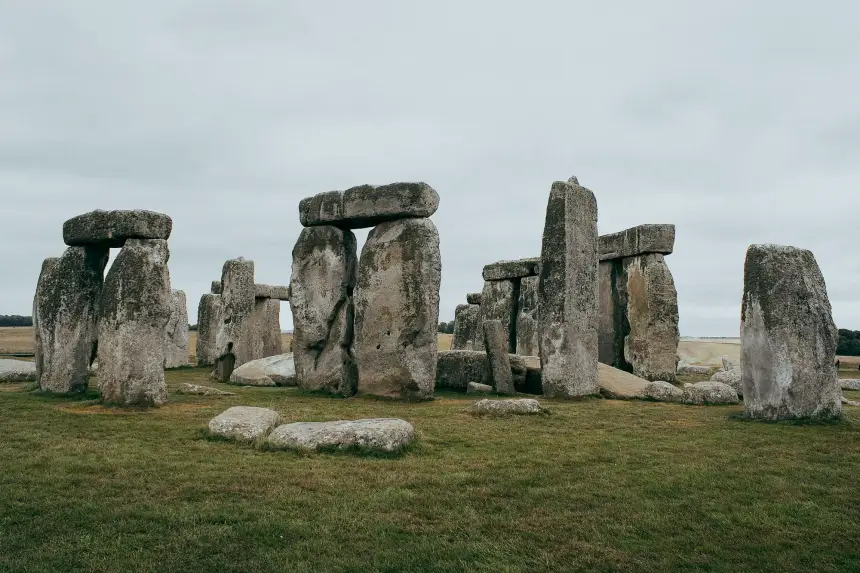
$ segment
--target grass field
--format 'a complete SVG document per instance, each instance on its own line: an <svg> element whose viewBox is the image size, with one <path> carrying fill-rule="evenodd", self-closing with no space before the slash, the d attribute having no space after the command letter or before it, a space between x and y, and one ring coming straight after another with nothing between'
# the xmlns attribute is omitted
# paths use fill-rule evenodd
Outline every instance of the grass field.
<svg viewBox="0 0 860 573"><path fill-rule="evenodd" d="M742 407L702 407L595 399L578 402L544 401L553 414L534 418L474 418L463 411L471 401L462 395L444 393L434 402L413 404L365 399L336 399L304 394L295 389L226 387L239 395L229 398L179 397L172 392L180 382L207 383L205 370L193 369L167 372L172 402L159 410L108 410L97 404L95 392L79 398L42 396L25 385L0 386L0 571L193 571L197 572L450 571L490 572L577 571L839 572L860 570L860 504L856 503L860 450L860 408L847 408L844 422L822 425L752 423L736 418ZM228 406L240 404L274 407L288 421L390 416L408 419L418 431L419 444L400 458L382 458L269 452L205 438L206 422Z"/></svg>

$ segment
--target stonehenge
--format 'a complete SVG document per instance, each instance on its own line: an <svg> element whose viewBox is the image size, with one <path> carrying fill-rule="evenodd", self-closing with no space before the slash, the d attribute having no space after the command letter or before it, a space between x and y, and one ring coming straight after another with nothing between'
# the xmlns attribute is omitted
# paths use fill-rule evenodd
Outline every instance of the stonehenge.
<svg viewBox="0 0 860 573"><path fill-rule="evenodd" d="M842 395L834 360L838 337L824 280L814 256L810 251L789 246L773 245L751 245L746 253L741 319L741 382L746 416L755 419L771 420L840 417L842 410Z"/></svg>
<svg viewBox="0 0 860 573"><path fill-rule="evenodd" d="M183 290L171 290L170 316L165 333L165 355L164 368L168 369L181 367L187 365L189 360L189 328L186 296Z"/></svg>
<svg viewBox="0 0 860 573"><path fill-rule="evenodd" d="M363 185L343 191L331 191L301 200L299 207L300 221L305 228L294 246L291 285L291 307L295 329L293 346L299 387L345 396L359 394L416 399L431 399L435 385L437 356L436 330L438 322L441 263L438 232L429 217L438 209L439 196L431 186L418 182L378 186ZM373 227L359 257L352 229Z"/></svg>

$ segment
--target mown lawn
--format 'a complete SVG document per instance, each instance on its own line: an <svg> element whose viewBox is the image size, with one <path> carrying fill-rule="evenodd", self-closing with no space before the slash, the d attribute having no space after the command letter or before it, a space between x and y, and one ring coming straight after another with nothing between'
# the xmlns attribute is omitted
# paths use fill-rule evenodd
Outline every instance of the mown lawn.
<svg viewBox="0 0 860 573"><path fill-rule="evenodd" d="M742 407L702 407L595 399L571 403L545 401L553 415L528 418L475 418L463 412L471 399L448 393L431 403L411 404L363 399L342 400L306 395L294 389L232 388L239 396L221 399L173 396L171 405L150 412L106 410L92 401L94 394L79 399L41 396L20 385L0 386L0 571L192 571L196 572L303 571L459 571L482 572L557 571L860 571L860 408L847 408L844 422L823 425L755 424L734 417ZM257 405L275 408L289 421L391 416L411 421L421 437L417 447L394 459L261 451L204 437L206 422L230 405ZM204 370L168 372L171 391L181 382L206 382ZM860 401L860 393L845 394Z"/></svg>

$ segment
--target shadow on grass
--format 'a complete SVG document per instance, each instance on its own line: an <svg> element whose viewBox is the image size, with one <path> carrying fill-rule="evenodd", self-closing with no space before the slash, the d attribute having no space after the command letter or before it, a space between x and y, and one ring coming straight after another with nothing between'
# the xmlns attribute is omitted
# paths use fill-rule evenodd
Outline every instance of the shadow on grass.
<svg viewBox="0 0 860 573"><path fill-rule="evenodd" d="M728 415L729 420L755 424L766 424L788 426L830 426L850 428L855 428L855 425L843 415L826 418L819 418L809 417L781 420L756 419L748 416L743 412L734 412Z"/></svg>

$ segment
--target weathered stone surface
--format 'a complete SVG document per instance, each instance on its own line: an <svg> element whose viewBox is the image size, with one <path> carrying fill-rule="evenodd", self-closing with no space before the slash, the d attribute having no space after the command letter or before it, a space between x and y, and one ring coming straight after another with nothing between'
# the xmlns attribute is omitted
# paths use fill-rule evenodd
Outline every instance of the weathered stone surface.
<svg viewBox="0 0 860 573"><path fill-rule="evenodd" d="M519 296L518 311L516 322L516 353L525 356L539 356L539 344L537 314L538 306L538 277L526 277L521 280Z"/></svg>
<svg viewBox="0 0 860 573"><path fill-rule="evenodd" d="M232 352L235 357L237 367L249 361L263 356L254 350L258 345L261 349L259 326L261 321L253 315L256 307L254 275L254 262L240 258L226 261L222 269L221 317L216 335L216 349L219 355L225 352L229 344L232 343Z"/></svg>
<svg viewBox="0 0 860 573"><path fill-rule="evenodd" d="M466 297L467 303L470 305L480 305L482 298L482 293L469 293Z"/></svg>
<svg viewBox="0 0 860 573"><path fill-rule="evenodd" d="M455 325L451 345L451 350L477 350L476 343L480 338L480 305L457 305L455 312Z"/></svg>
<svg viewBox="0 0 860 573"><path fill-rule="evenodd" d="M290 295L289 286L272 286L272 298L281 301L290 301Z"/></svg>
<svg viewBox="0 0 860 573"><path fill-rule="evenodd" d="M292 343L298 385L306 389L350 396L356 392L357 370L351 347L353 339L353 291L356 279L356 240L353 233L333 226L318 226L303 229L292 253L291 306L294 328Z"/></svg>
<svg viewBox="0 0 860 573"><path fill-rule="evenodd" d="M736 390L725 384L718 382L701 382L693 384L685 383L682 389L683 395L682 401L687 404L697 405L714 404L736 404L740 402Z"/></svg>
<svg viewBox="0 0 860 573"><path fill-rule="evenodd" d="M844 395L841 398L841 404L855 407L860 406L860 401L855 401L847 399Z"/></svg>
<svg viewBox="0 0 860 573"><path fill-rule="evenodd" d="M229 383L236 385L247 386L271 387L276 386L274 381L266 374L265 370L258 365L255 361L251 361L233 370L229 377Z"/></svg>
<svg viewBox="0 0 860 573"><path fill-rule="evenodd" d="M255 320L261 321L258 328L259 334L258 344L261 348L256 349L255 356L265 357L276 356L283 353L283 344L281 336L280 321L280 300L272 298L268 299L257 299L255 306Z"/></svg>
<svg viewBox="0 0 860 573"><path fill-rule="evenodd" d="M219 396L235 396L235 393L223 391L218 389L206 386L184 383L177 388L176 393L183 395Z"/></svg>
<svg viewBox="0 0 860 573"><path fill-rule="evenodd" d="M259 298L267 299L272 298L273 292L273 286L265 284L254 284L255 292L255 298L261 299Z"/></svg>
<svg viewBox="0 0 860 573"><path fill-rule="evenodd" d="M86 390L88 383L88 368L94 358L98 339L98 303L103 287L103 274L108 258L108 249L104 247L68 247L60 259L48 259L44 262L37 286L33 307L36 365L40 388L44 391L62 393Z"/></svg>
<svg viewBox="0 0 860 573"><path fill-rule="evenodd" d="M172 219L164 214L143 210L122 210L108 211L96 210L75 217L66 221L63 226L63 237L66 244L71 246L99 245L105 248L119 248L129 239L168 239L172 230Z"/></svg>
<svg viewBox="0 0 860 573"><path fill-rule="evenodd" d="M217 335L222 319L222 313L221 296L216 294L204 294L201 298L198 308L198 325L196 347L196 360L198 366L206 366L214 364L220 353L217 344Z"/></svg>
<svg viewBox="0 0 860 573"><path fill-rule="evenodd" d="M746 416L757 419L828 418L841 415L841 393L835 366L835 352L838 340L838 332L833 321L825 283L813 254L809 251L786 246L768 245L753 245L748 248L745 263L741 329L741 350L742 382Z"/></svg>
<svg viewBox="0 0 860 573"><path fill-rule="evenodd" d="M361 254L355 291L355 328L354 353L358 369L358 393L418 399L431 399L434 390L437 364L437 335L441 265L438 230L430 219L404 219L381 224L370 232Z"/></svg>
<svg viewBox="0 0 860 573"><path fill-rule="evenodd" d="M183 290L172 290L170 302L170 317L165 330L165 369L176 368L189 364L189 329L186 296Z"/></svg>
<svg viewBox="0 0 860 573"><path fill-rule="evenodd" d="M595 394L599 391L598 381L597 294L597 204L593 193L584 187L563 182L555 182L551 188L543 234L539 288L539 313L538 318L543 390L546 396L565 398Z"/></svg>
<svg viewBox="0 0 860 573"><path fill-rule="evenodd" d="M169 252L166 239L128 239L113 264L106 277L99 307L100 330L98 348L99 367L98 376L102 401L130 405L161 405L167 400L167 389L164 378L165 346L165 330L171 314L171 294L168 267Z"/></svg>
<svg viewBox="0 0 860 573"><path fill-rule="evenodd" d="M624 259L623 263L626 282L626 315L629 331L624 342L624 360L630 364L635 375L648 380L661 380L671 382L675 381L676 360L679 338L678 324L679 320L677 294L672 276L661 254L651 254Z"/></svg>
<svg viewBox="0 0 860 573"><path fill-rule="evenodd" d="M644 224L616 233L599 236L599 257L601 261L655 253L664 255L673 253L675 237L675 226L671 224Z"/></svg>
<svg viewBox="0 0 860 573"><path fill-rule="evenodd" d="M303 226L332 225L347 229L372 227L382 223L406 218L429 217L437 210L439 203L439 196L433 188L422 182L403 182L380 186L364 185L354 187L342 192L338 191L326 192L302 200L299 205L300 222Z"/></svg>
<svg viewBox="0 0 860 573"><path fill-rule="evenodd" d="M236 365L236 359L235 355L232 351L233 346L232 342L228 344L227 350L215 359L213 372L211 373L210 377L215 380L224 383L228 383L229 382Z"/></svg>
<svg viewBox="0 0 860 573"><path fill-rule="evenodd" d="M483 399L470 406L468 412L478 415L501 415L514 414L523 415L544 413L545 411L537 400L533 399L507 399L501 400Z"/></svg>
<svg viewBox="0 0 860 573"><path fill-rule="evenodd" d="M490 385L474 382L469 382L467 386L467 394L480 393L492 393L494 388Z"/></svg>
<svg viewBox="0 0 860 573"><path fill-rule="evenodd" d="M843 379L839 381L841 386L841 390L853 390L860 391L860 379Z"/></svg>
<svg viewBox="0 0 860 573"><path fill-rule="evenodd" d="M18 360L6 359L0 359L0 383L19 382L33 381L37 380L37 372L35 363Z"/></svg>
<svg viewBox="0 0 860 573"><path fill-rule="evenodd" d="M349 421L313 422L300 422L279 426L269 435L268 442L271 446L282 448L309 451L324 449L339 449L358 448L389 453L401 450L413 441L416 432L410 423L400 419L385 418L381 419L365 419Z"/></svg>
<svg viewBox="0 0 860 573"><path fill-rule="evenodd" d="M732 370L736 367L731 363L729 357L724 355L723 357L722 355L722 360L723 370L728 371Z"/></svg>
<svg viewBox="0 0 860 573"><path fill-rule="evenodd" d="M645 397L645 391L648 385L648 381L626 372L601 363L598 364L599 373L598 377L600 392L603 396L609 398L626 400Z"/></svg>
<svg viewBox="0 0 860 573"><path fill-rule="evenodd" d="M485 281L489 281L513 279L524 277L537 276L539 270L540 262L540 258L529 258L517 260L506 260L500 261L486 265L483 269L483 277Z"/></svg>
<svg viewBox="0 0 860 573"><path fill-rule="evenodd" d="M212 294L214 294L221 295L223 289L221 281L212 281L210 288L211 295Z"/></svg>
<svg viewBox="0 0 860 573"><path fill-rule="evenodd" d="M292 353L288 353L255 360L247 363L234 370L231 375L230 382L234 384L260 386L297 386L294 356Z"/></svg>
<svg viewBox="0 0 860 573"><path fill-rule="evenodd" d="M280 423L280 415L276 412L266 408L243 406L235 406L228 409L211 420L208 425L209 432L214 435L241 441L254 441L267 436Z"/></svg>
<svg viewBox="0 0 860 573"><path fill-rule="evenodd" d="M504 330L501 322L497 320L485 320L482 325L486 353L488 357L493 384L497 393L511 395L515 394L513 381Z"/></svg>
<svg viewBox="0 0 860 573"><path fill-rule="evenodd" d="M508 342L508 352L516 353L516 329L517 307L519 298L520 280L500 280L498 281L485 281L480 305L481 313L480 317L481 321L490 320L500 320L505 331L505 337ZM479 339L482 345L482 336Z"/></svg>
<svg viewBox="0 0 860 573"><path fill-rule="evenodd" d="M624 341L630 329L626 319L626 282L624 278L623 265L621 260L600 261L598 268L598 358L601 363L618 368L632 369L626 363L624 357Z"/></svg>
<svg viewBox="0 0 860 573"><path fill-rule="evenodd" d="M725 370L719 370L711 377L710 381L723 383L730 386L741 396L743 395L742 378L742 372L738 367L737 369Z"/></svg>
<svg viewBox="0 0 860 573"><path fill-rule="evenodd" d="M669 382L661 381L653 381L647 383L644 392L644 397L657 401L668 402L683 402L684 391Z"/></svg>
<svg viewBox="0 0 860 573"><path fill-rule="evenodd" d="M677 374L682 375L710 375L713 373L713 369L709 367L705 366L687 365L679 365L677 368Z"/></svg>
<svg viewBox="0 0 860 573"><path fill-rule="evenodd" d="M492 381L490 375L489 363L486 353L482 351L464 350L450 350L446 351L439 351L437 357L437 366L435 387L441 389L449 389L462 390L467 388L468 383L473 382L490 385Z"/></svg>

